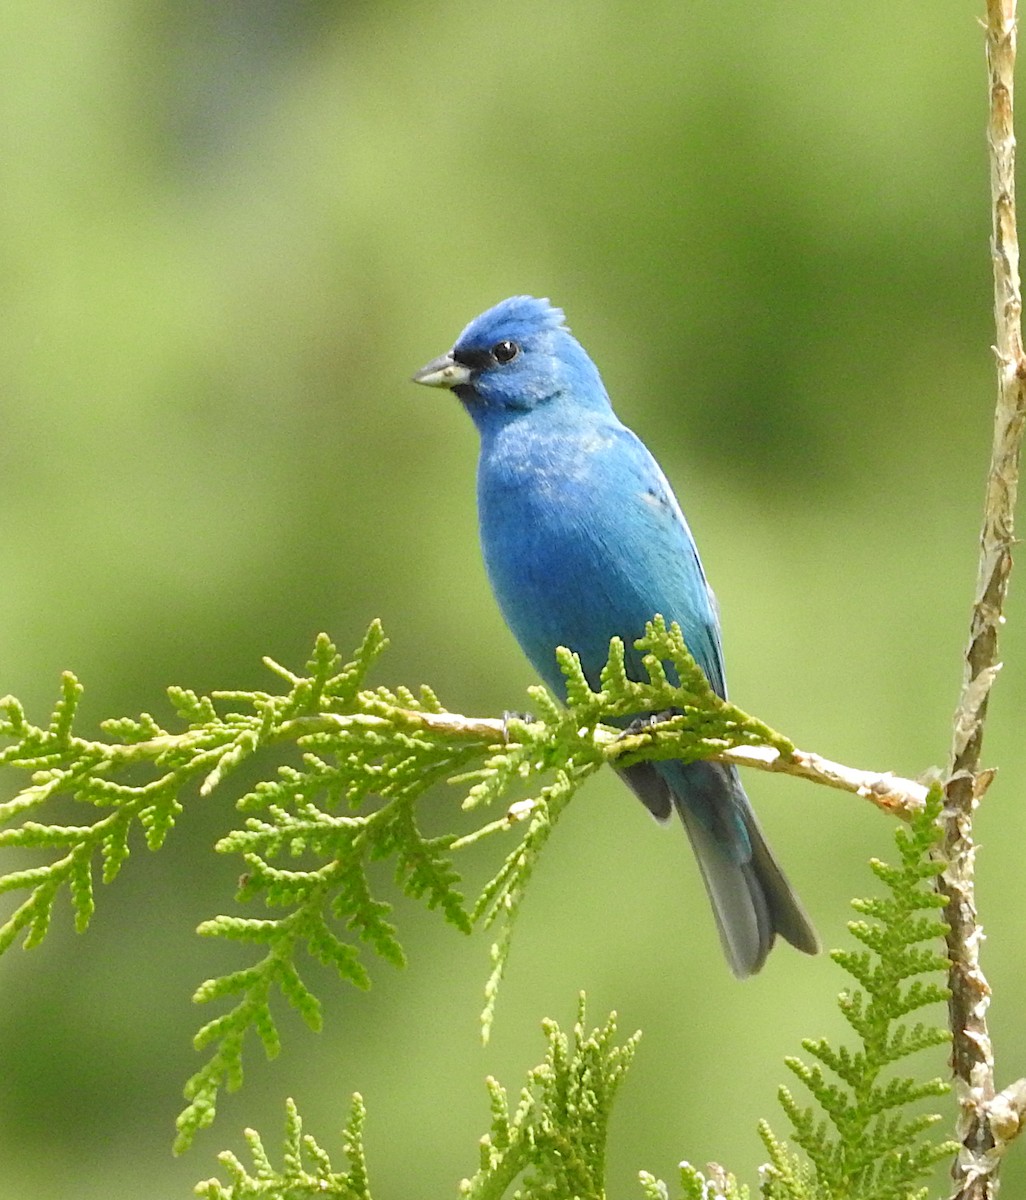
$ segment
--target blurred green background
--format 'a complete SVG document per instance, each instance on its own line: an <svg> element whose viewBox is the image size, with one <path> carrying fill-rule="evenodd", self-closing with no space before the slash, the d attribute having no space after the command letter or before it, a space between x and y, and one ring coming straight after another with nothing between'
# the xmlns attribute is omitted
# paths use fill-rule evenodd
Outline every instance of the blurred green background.
<svg viewBox="0 0 1026 1200"><path fill-rule="evenodd" d="M678 3L235 0L165 3L8 1L0 21L0 263L3 531L0 547L0 684L43 718L65 667L86 682L86 721L146 709L169 718L162 687L265 687L262 654L299 667L322 628L349 649L376 615L394 639L378 681L433 684L449 708L487 716L522 707L532 675L495 612L478 556L474 506L475 432L455 402L406 382L480 310L513 292L551 296L601 367L620 414L655 449L686 507L721 602L733 697L808 748L855 765L914 773L945 760L973 583L993 391L984 61L976 5ZM801 1036L839 1033L837 969L779 948L761 976L740 986L728 975L684 837L660 831L610 774L579 796L550 848L525 907L491 1046L476 1042L488 940L462 939L407 901L397 905L411 964L403 974L375 962L372 992L356 995L312 971L326 1002L326 1032L314 1037L283 1011L284 1054L271 1065L251 1046L245 1086L183 1160L168 1155L183 1080L199 1065L189 1037L210 1014L189 1004L194 985L231 964L230 950L194 937L196 923L232 905L237 863L215 860L210 845L235 820L228 792L192 802L164 852L136 851L82 938L65 913L42 948L0 960L0 1197L185 1196L250 1124L275 1145L286 1093L331 1150L353 1089L369 1103L368 1146L375 1196L453 1196L487 1125L486 1073L515 1088L542 1053L541 1018L572 1022L577 990L586 987L596 1021L615 1006L624 1032L646 1032L612 1129L610 1196L634 1196L640 1166L669 1179L679 1158L722 1161L751 1181L764 1156L755 1132ZM1015 584L985 756L1002 769L980 819L979 887L1001 1084L1026 1071L1022 878L1026 616ZM757 776L748 781L764 823L828 945L840 944L850 896L869 889L866 858L891 853L892 824L862 802L800 783ZM1009 1195L1026 1186L1022 1154L1007 1165ZM438 796L440 829L455 799Z"/></svg>

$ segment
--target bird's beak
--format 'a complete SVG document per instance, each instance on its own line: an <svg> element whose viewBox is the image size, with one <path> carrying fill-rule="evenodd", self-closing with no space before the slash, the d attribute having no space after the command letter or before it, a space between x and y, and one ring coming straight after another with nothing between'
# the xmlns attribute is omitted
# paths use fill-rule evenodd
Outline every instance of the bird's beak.
<svg viewBox="0 0 1026 1200"><path fill-rule="evenodd" d="M428 386L451 389L469 382L471 375L469 368L455 361L450 352L431 361L412 376L412 381Z"/></svg>

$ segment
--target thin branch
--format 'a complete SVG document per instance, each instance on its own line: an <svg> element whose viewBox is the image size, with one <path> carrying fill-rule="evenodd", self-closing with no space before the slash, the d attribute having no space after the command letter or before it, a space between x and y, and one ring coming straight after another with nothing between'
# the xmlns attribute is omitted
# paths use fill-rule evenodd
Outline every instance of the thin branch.
<svg viewBox="0 0 1026 1200"><path fill-rule="evenodd" d="M788 755L770 746L728 748L709 756L714 760L791 776L862 796L888 813L906 818L923 807L928 791L927 785L886 772L867 771L835 763L816 754L796 749ZM388 717L369 714L338 715L328 714L299 718L282 727L279 735L281 739L358 724L363 727L385 729L394 727L397 719L408 729L419 729L486 744L511 744L516 726L500 719L467 717L459 714L392 709ZM595 742L610 763L663 736L660 725L654 724L637 734L625 736L622 731L599 725L594 732Z"/></svg>
<svg viewBox="0 0 1026 1200"><path fill-rule="evenodd" d="M867 771L837 763L814 753L796 749L786 754L772 746L729 747L707 755L710 759L772 773L784 774L862 796L890 814L906 818L923 808L929 786L886 772ZM399 728L407 732L435 733L446 738L486 747L516 745L516 722L497 718L470 717L457 713L405 709L389 705L387 715L371 713L320 713L287 720L267 739L268 745L292 742L309 735L361 729L387 734ZM73 739L80 756L94 751L97 762L117 766L133 763L160 763L170 755L206 752L207 758L218 758L223 748L208 746L208 731L192 729L181 733L165 733L143 741L115 744ZM593 732L594 744L610 765L656 741L677 738L677 732L656 722L637 734L627 734L613 727L598 725ZM218 782L215 774L202 783L201 794L208 794ZM206 770L210 764L197 758L191 773Z"/></svg>
<svg viewBox="0 0 1026 1200"><path fill-rule="evenodd" d="M816 754L795 749L791 754L782 754L773 748L757 747L740 747L723 753L719 758L723 761L804 779L864 797L885 812L906 819L922 809L928 793L928 785L886 772L873 772L849 767L824 758Z"/></svg>
<svg viewBox="0 0 1026 1200"><path fill-rule="evenodd" d="M988 129L992 201L992 242L998 386L993 443L980 545L979 568L962 688L954 719L951 767L946 789L943 853L948 865L938 884L947 902L950 1001L949 1012L953 1036L952 1066L961 1105L958 1132L963 1147L952 1169L958 1200L989 1200L996 1195L998 1167L1003 1146L1018 1130L1018 1122L1008 1122L1008 1093L995 1097L993 1054L986 1021L990 990L979 964L980 928L975 904L973 814L993 774L981 770L981 748L990 689L999 668L998 637L1011 567L1013 521L1026 402L1026 372L1021 333L1021 302L1014 185L1013 76L1016 48L1016 0L987 0L986 39L990 99Z"/></svg>

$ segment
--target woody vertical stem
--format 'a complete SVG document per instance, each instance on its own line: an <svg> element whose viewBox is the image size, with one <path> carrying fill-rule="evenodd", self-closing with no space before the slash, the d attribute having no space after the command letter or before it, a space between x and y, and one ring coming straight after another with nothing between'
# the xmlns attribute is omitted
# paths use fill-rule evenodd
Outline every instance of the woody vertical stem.
<svg viewBox="0 0 1026 1200"><path fill-rule="evenodd" d="M962 688L954 721L951 767L946 789L944 851L948 866L939 884L947 902L951 1000L949 1006L953 1037L952 1066L960 1101L959 1137L963 1147L952 1171L959 1200L988 1200L996 1194L997 1155L993 1153L997 1138L990 1118L995 1092L993 1055L986 1020L990 991L978 961L982 932L977 918L973 873L975 849L972 826L974 811L991 778L981 768L981 748L990 688L998 670L998 635L1012 562L1013 526L1026 395L1014 181L1013 74L1016 50L1016 0L987 0L986 39L990 97L988 131L992 203L992 239L998 387L991 461L987 482L978 574Z"/></svg>

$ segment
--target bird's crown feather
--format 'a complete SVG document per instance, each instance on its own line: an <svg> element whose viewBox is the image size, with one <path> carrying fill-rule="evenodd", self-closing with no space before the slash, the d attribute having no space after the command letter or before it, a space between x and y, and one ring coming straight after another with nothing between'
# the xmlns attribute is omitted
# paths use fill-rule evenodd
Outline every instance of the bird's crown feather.
<svg viewBox="0 0 1026 1200"><path fill-rule="evenodd" d="M485 347L502 338L517 340L546 331L565 328L564 312L546 300L524 295L507 298L478 316L464 329L456 343L457 348Z"/></svg>

